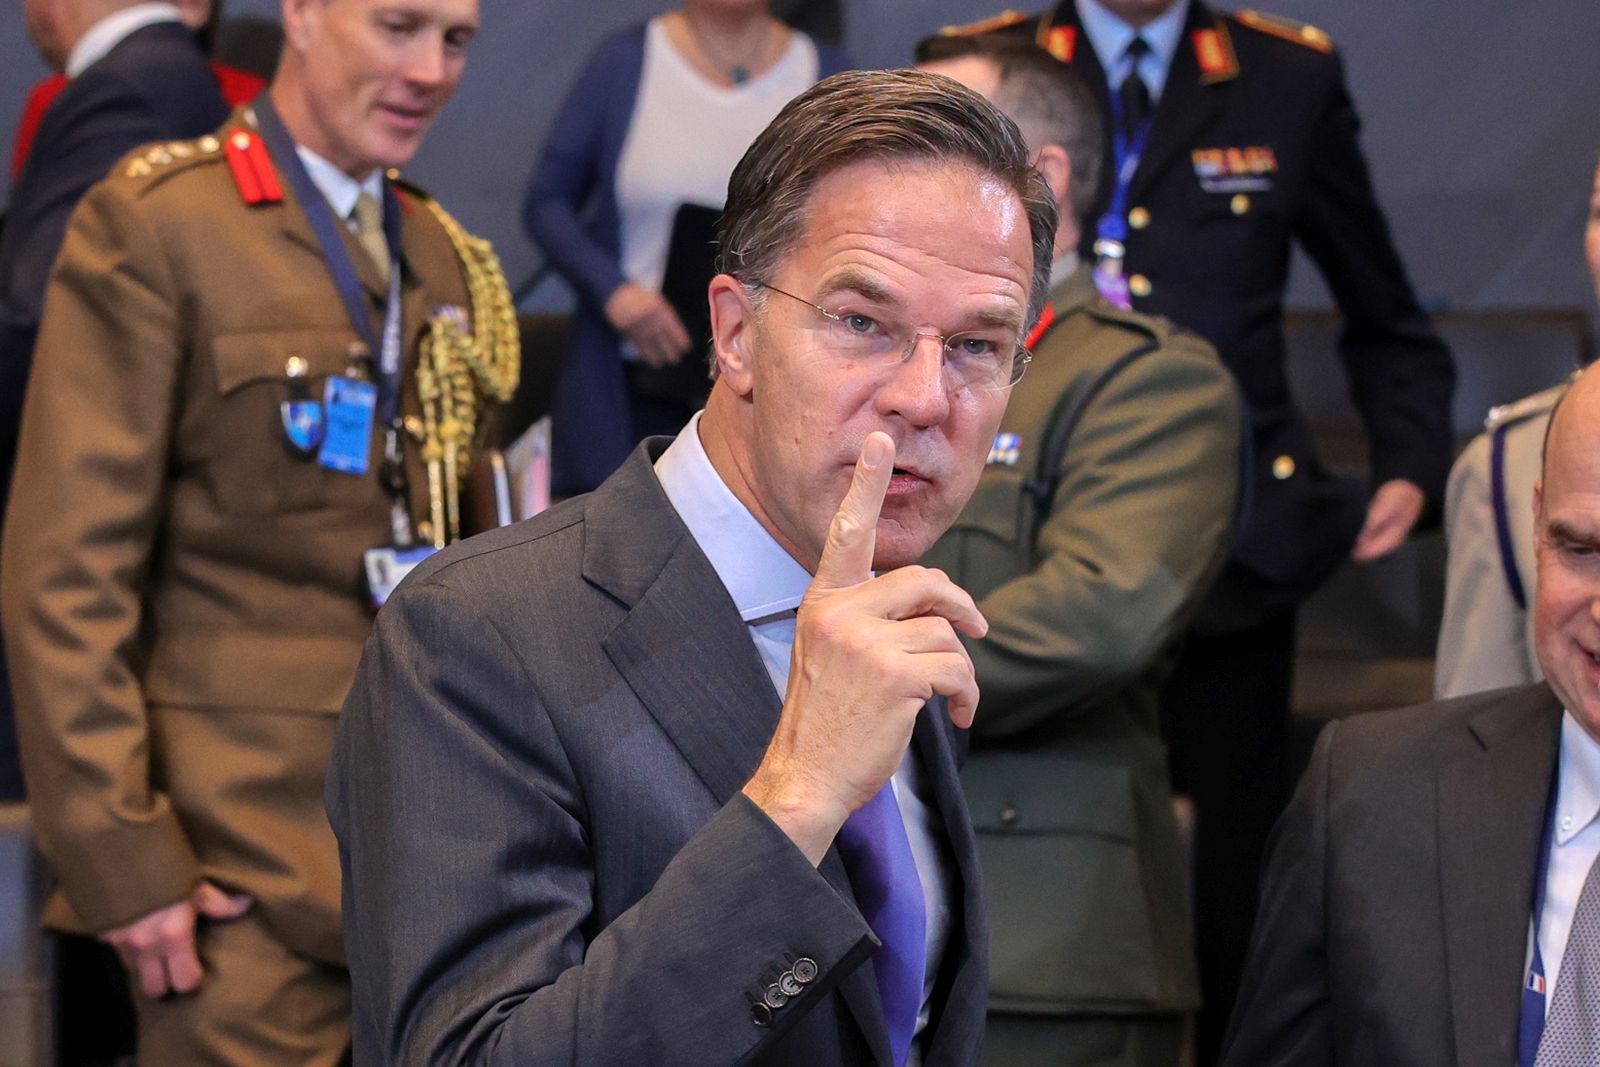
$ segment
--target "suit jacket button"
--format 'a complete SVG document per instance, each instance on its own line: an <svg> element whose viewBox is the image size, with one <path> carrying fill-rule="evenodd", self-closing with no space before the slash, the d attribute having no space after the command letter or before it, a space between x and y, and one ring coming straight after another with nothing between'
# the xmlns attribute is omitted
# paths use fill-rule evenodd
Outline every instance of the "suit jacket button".
<svg viewBox="0 0 1600 1067"><path fill-rule="evenodd" d="M785 971L779 978L777 982L777 988L788 997L798 996L802 989L802 985L793 971Z"/></svg>
<svg viewBox="0 0 1600 1067"><path fill-rule="evenodd" d="M776 983L768 987L764 996L764 1004L774 1011L781 1009L791 998L783 992Z"/></svg>
<svg viewBox="0 0 1600 1067"><path fill-rule="evenodd" d="M1230 200L1230 209L1233 214L1242 216L1250 210L1251 202L1249 197L1243 194L1237 194Z"/></svg>
<svg viewBox="0 0 1600 1067"><path fill-rule="evenodd" d="M1019 813L1017 807L1008 805L1000 813L999 817L1001 824L1008 827L1013 825L1019 820Z"/></svg>
<svg viewBox="0 0 1600 1067"><path fill-rule="evenodd" d="M765 1002L757 1002L752 1005L751 1014L752 1020L755 1025L762 1028L770 1027L773 1020L772 1010Z"/></svg>
<svg viewBox="0 0 1600 1067"><path fill-rule="evenodd" d="M817 978L820 969L814 960L808 957L801 957L795 961L792 970L797 980L803 985L808 984Z"/></svg>
<svg viewBox="0 0 1600 1067"><path fill-rule="evenodd" d="M1286 480L1294 475L1296 468L1296 464L1293 457L1285 454L1279 456L1273 461L1272 468L1273 476L1279 480Z"/></svg>

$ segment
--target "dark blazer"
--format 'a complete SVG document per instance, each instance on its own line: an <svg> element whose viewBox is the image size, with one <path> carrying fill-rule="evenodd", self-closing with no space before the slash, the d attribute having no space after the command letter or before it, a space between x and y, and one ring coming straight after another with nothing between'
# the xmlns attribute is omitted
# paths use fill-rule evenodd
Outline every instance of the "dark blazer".
<svg viewBox="0 0 1600 1067"><path fill-rule="evenodd" d="M1379 207L1358 137L1359 120L1345 83L1342 60L1319 30L1303 36L1287 21L1217 13L1193 0L1129 194L1130 215L1139 223L1128 233L1126 262L1136 310L1169 318L1210 340L1243 387L1254 433L1250 510L1231 561L1201 614L1200 626L1215 633L1252 625L1298 602L1346 557L1363 517L1369 488L1323 470L1286 375L1283 296L1294 242L1304 249L1329 283L1344 321L1339 350L1370 443L1372 487L1394 478L1409 479L1439 505L1453 450L1449 408L1455 373L1449 353L1418 304ZM1007 30L1072 41L1071 62L1109 115L1107 76L1077 18L1074 0L1063 0L1052 12ZM1248 192L1202 182L1196 151L1266 148L1274 167ZM1107 165L1083 229L1082 255L1091 259L1097 224L1110 199L1113 167ZM1197 33L1213 33L1224 65L1203 73ZM1111 159L1109 122L1104 153Z"/></svg>
<svg viewBox="0 0 1600 1067"><path fill-rule="evenodd" d="M355 988L355 1063L814 1065L888 1063L887 1038L870 960L876 941L859 913L836 851L816 869L741 792L777 725L780 703L732 601L666 499L650 465L666 440L650 440L597 492L440 553L415 572L383 610L344 711L328 781L327 806L342 852L346 941ZM918 722L913 741L935 787L960 885L952 900L952 930L924 1048L928 1065L971 1065L981 1042L986 983L984 918L972 832L960 795L949 720L931 704ZM763 993L802 958L815 962L817 977L761 1025Z"/></svg>
<svg viewBox="0 0 1600 1067"><path fill-rule="evenodd" d="M216 129L229 114L209 66L192 33L179 22L151 24L131 34L69 83L47 110L38 129L28 161L11 194L4 227L0 231L0 511L9 490L24 397L47 284L71 211L90 186L107 175L114 163L132 149L150 141L194 138ZM8 682L0 661L0 799L18 798L21 794Z"/></svg>
<svg viewBox="0 0 1600 1067"><path fill-rule="evenodd" d="M1368 1067L1504 1067L1514 1062L1524 962L1544 812L1559 745L1561 706L1542 684L1485 693L1393 712L1364 715L1325 727L1308 771L1276 830L1252 946L1223 1061L1229 1067Z"/></svg>

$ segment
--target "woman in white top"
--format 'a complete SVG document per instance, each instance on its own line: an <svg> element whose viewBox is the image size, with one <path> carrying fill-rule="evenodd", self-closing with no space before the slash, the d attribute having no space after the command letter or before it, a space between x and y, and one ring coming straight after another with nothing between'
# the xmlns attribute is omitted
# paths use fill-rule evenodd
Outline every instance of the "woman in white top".
<svg viewBox="0 0 1600 1067"><path fill-rule="evenodd" d="M528 191L524 218L529 234L578 295L578 307L553 405L553 490L562 495L591 490L620 464L638 440L652 433L676 433L703 399L706 386L704 290L710 275L712 225L724 201L727 179L746 147L788 101L822 77L847 67L842 55L775 19L764 0L688 0L682 6L604 40L578 77L558 115Z"/></svg>

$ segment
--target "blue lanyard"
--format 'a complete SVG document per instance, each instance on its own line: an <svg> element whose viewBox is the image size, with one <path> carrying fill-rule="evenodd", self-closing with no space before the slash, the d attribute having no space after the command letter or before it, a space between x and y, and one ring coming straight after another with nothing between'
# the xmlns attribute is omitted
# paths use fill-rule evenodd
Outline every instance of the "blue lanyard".
<svg viewBox="0 0 1600 1067"><path fill-rule="evenodd" d="M378 360L378 416L383 425L393 431L398 424L401 369L400 349L401 315L399 288L400 209L389 182L383 183L385 236L393 255L381 338L374 334L363 287L328 202L314 182L297 153L294 142L264 93L254 105L262 138L275 162L288 180L316 236L333 281L355 331Z"/></svg>
<svg viewBox="0 0 1600 1067"><path fill-rule="evenodd" d="M1125 243L1127 235L1127 200L1133 177L1137 170L1153 124L1153 114L1141 122L1130 138L1124 131L1124 113L1120 94L1113 90L1110 94L1114 179L1113 191L1107 210L1100 218L1097 229L1097 239L1117 242L1119 247ZM1138 77L1136 65L1129 76Z"/></svg>
<svg viewBox="0 0 1600 1067"><path fill-rule="evenodd" d="M1547 805L1545 827L1537 869L1532 918L1532 956L1523 987L1518 1037L1518 1067L1534 1067L1539 1045L1545 1025L1545 1005L1547 994L1546 974L1539 943L1539 936L1547 893L1548 871L1556 829L1555 825L1559 774L1553 774Z"/></svg>

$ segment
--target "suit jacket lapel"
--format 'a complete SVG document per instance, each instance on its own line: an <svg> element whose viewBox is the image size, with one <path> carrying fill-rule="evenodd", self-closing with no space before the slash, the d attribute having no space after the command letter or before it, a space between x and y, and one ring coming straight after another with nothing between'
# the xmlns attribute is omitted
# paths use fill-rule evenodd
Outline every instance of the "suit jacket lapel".
<svg viewBox="0 0 1600 1067"><path fill-rule="evenodd" d="M1202 79L1193 36L1197 30L1215 29L1224 41L1228 40L1226 24L1197 1L1191 6L1156 109L1149 138L1130 186L1129 205L1136 205L1143 193L1156 178L1195 147L1198 137L1222 114L1231 89L1230 80L1209 82Z"/></svg>
<svg viewBox="0 0 1600 1067"><path fill-rule="evenodd" d="M1561 707L1543 685L1528 689L1469 721L1471 751L1439 768L1437 785L1440 876L1447 972L1458 1062L1464 1067L1486 1067L1507 1063L1515 1054L1521 984L1536 867L1550 785L1555 774Z"/></svg>
<svg viewBox="0 0 1600 1067"><path fill-rule="evenodd" d="M621 624L605 639L604 649L615 667L720 804L728 802L753 774L775 730L782 706L733 601L666 498L650 466L666 445L658 438L637 449L619 473L591 498L591 521L586 523L584 576L631 608ZM871 963L846 974L836 988L880 1062L889 1062L888 1035ZM830 848L818 870L842 894L853 899L848 876L836 850Z"/></svg>

